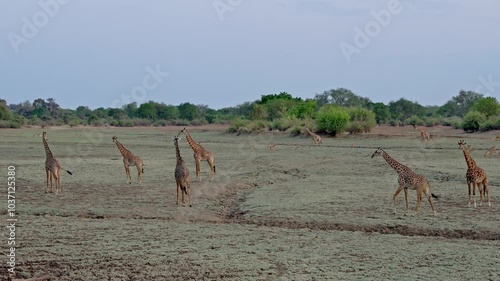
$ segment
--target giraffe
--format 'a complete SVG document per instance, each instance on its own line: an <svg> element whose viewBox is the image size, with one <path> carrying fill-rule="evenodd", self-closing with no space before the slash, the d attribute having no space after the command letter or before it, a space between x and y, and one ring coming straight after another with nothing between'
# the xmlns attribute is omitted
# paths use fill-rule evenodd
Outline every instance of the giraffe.
<svg viewBox="0 0 500 281"><path fill-rule="evenodd" d="M430 140L430 135L425 128L420 127L416 127L416 125L413 125L414 129L419 131L421 135L421 141L422 143L431 141Z"/></svg>
<svg viewBox="0 0 500 281"><path fill-rule="evenodd" d="M116 144L123 157L123 161L126 173L127 182L131 185L131 177L130 173L129 166L136 166L138 171L138 183L141 184L142 182L142 175L144 171L142 159L138 156L136 156L133 154L128 150L118 141L116 136L112 137L114 143Z"/></svg>
<svg viewBox="0 0 500 281"><path fill-rule="evenodd" d="M182 196L182 205L185 206L185 199L184 192L188 196L189 206L192 207L191 196L191 190L190 183L191 183L189 171L186 166L185 163L180 154L179 146L178 144L180 139L178 135L174 138L174 142L176 153L176 157L177 161L174 175L175 177L177 189L177 206L179 203L179 190L181 190Z"/></svg>
<svg viewBox="0 0 500 281"><path fill-rule="evenodd" d="M484 157L487 157L497 155L495 156L500 157L500 153L497 152L499 151L497 151L495 146L491 147L484 155Z"/></svg>
<svg viewBox="0 0 500 281"><path fill-rule="evenodd" d="M322 138L317 134L316 134L313 132L307 127L305 127L306 130L311 137L312 139L312 143L315 144L322 144Z"/></svg>
<svg viewBox="0 0 500 281"><path fill-rule="evenodd" d="M408 203L408 189L416 190L417 194L417 202L415 210L416 215L421 205L422 197L422 193L426 196L429 202L433 212L433 215L437 215L433 205L431 197L438 198L438 197L430 192L430 186L429 182L425 176L417 174L408 167L398 162L393 158L387 154L384 150L379 147L373 154L371 158L380 154L386 161L399 175L398 179L399 187L393 196L394 208L394 213L396 213L396 197L403 189L405 194L406 210L407 215L409 210Z"/></svg>
<svg viewBox="0 0 500 281"><path fill-rule="evenodd" d="M48 139L46 131L42 133L42 138L46 154L45 168L46 174L46 193L50 193L53 192L53 185L52 180L54 177L55 185L55 193L57 194L62 192L60 183L61 173L62 170L66 171L68 174L72 175L71 171L63 169L57 159L53 155L49 147L47 141ZM50 190L49 187L49 180L50 182Z"/></svg>
<svg viewBox="0 0 500 281"><path fill-rule="evenodd" d="M488 188L488 181L487 176L485 171L478 166L477 166L476 162L472 159L467 151L466 144L463 139L458 142L459 147L463 152L468 168L466 174L466 179L468 187L469 194L468 201L468 208L471 204L471 184L472 186L472 192L474 204L474 207L476 207L476 200L475 196L476 184L479 191L480 196L480 200L479 204L480 206L483 200L483 195L487 197L488 205L491 206ZM482 184L483 188L480 188Z"/></svg>
<svg viewBox="0 0 500 281"><path fill-rule="evenodd" d="M201 181L200 170L200 162L203 161L207 161L210 167L211 171L211 177L210 182L214 179L215 168L214 161L214 153L209 151L205 149L199 144L195 142L187 131L185 127L179 132L178 136L180 133L184 133L186 137L186 139L189 145L190 145L194 152L194 157L196 164L196 177L197 181Z"/></svg>

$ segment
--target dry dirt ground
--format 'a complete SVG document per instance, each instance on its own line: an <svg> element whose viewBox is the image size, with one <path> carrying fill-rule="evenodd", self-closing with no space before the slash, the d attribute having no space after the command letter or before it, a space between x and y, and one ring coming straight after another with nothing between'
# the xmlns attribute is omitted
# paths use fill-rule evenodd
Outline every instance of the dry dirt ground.
<svg viewBox="0 0 500 281"><path fill-rule="evenodd" d="M16 275L7 275L8 234L5 226L1 230L3 260L0 264L0 280L164 280L493 280L500 280L500 216L499 212L500 158L483 156L487 149L500 143L494 140L498 132L468 134L445 127L428 128L433 138L430 143L421 144L419 133L408 127L377 127L371 133L337 138L324 137L322 146L313 146L309 138L295 137L276 132L237 136L224 133L224 126L188 127L194 139L215 153L216 177L212 183L207 163L201 162L202 181L192 183L193 208L176 206L174 172L176 160L172 137L183 128L47 128L50 148L63 166L74 174L62 176L62 194L45 194L45 154L39 128L0 131L0 180L7 182L7 165L16 166ZM397 188L397 174L381 157L369 158L379 145L396 159L429 179L433 191L441 198L433 201L438 215L433 217L428 201L423 201L419 214L413 215L416 198L415 191L409 191L410 215L405 215L404 194L399 194L397 212L393 213L392 196ZM471 155L488 174L490 182L491 206L467 207L466 163L457 143L460 138L475 147ZM137 170L131 166L133 183L127 185L121 155L111 138L115 134L124 146L144 160L143 184L137 184ZM191 150L182 135L180 149L194 180L195 165ZM0 215L7 221L7 200L0 202Z"/></svg>

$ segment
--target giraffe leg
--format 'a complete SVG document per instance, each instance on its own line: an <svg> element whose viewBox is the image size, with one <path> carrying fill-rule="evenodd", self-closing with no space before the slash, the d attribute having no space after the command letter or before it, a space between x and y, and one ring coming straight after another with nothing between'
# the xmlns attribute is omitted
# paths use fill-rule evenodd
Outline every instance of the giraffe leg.
<svg viewBox="0 0 500 281"><path fill-rule="evenodd" d="M128 165L124 164L125 169L126 173L126 179L128 184L131 184L131 179L129 167Z"/></svg>
<svg viewBox="0 0 500 281"><path fill-rule="evenodd" d="M191 189L189 183L185 188L187 189L187 193L189 202L189 207L192 207L191 196Z"/></svg>
<svg viewBox="0 0 500 281"><path fill-rule="evenodd" d="M426 188L424 191L425 195L427 198L431 206L433 213L434 217L436 214L436 212L433 205L430 192L429 188Z"/></svg>
<svg viewBox="0 0 500 281"><path fill-rule="evenodd" d="M196 177L197 181L201 181L200 170L200 160L196 159Z"/></svg>
<svg viewBox="0 0 500 281"><path fill-rule="evenodd" d="M468 182L467 185L468 183L468 195L469 193L468 200L468 207L472 206L471 205L471 183Z"/></svg>
<svg viewBox="0 0 500 281"><path fill-rule="evenodd" d="M485 186L482 186L482 183L477 183L477 185L480 197L479 204L479 206L482 206L483 196L483 187Z"/></svg>
<svg viewBox="0 0 500 281"><path fill-rule="evenodd" d="M419 189L417 189L417 201L415 210L415 214L416 216L421 205L422 197L422 191Z"/></svg>
<svg viewBox="0 0 500 281"><path fill-rule="evenodd" d="M393 212L395 215L396 211L396 198L399 193L403 190L403 188L401 185L394 194L393 197L393 204L394 208Z"/></svg>
<svg viewBox="0 0 500 281"><path fill-rule="evenodd" d="M58 194L58 178L56 174L56 172L54 172L53 175L55 187L55 194Z"/></svg>
<svg viewBox="0 0 500 281"><path fill-rule="evenodd" d="M180 186L179 182L176 182L177 190L177 196L176 205L179 205L179 192Z"/></svg>
<svg viewBox="0 0 500 281"><path fill-rule="evenodd" d="M138 162L136 166L137 166L138 174L138 183L141 184L142 182L142 162Z"/></svg>
<svg viewBox="0 0 500 281"><path fill-rule="evenodd" d="M406 210L406 214L404 215L408 215L409 213L408 195L408 189L406 188L404 188L405 200Z"/></svg>
<svg viewBox="0 0 500 281"><path fill-rule="evenodd" d="M49 193L49 181L50 173L48 169L46 167L46 193Z"/></svg>
<svg viewBox="0 0 500 281"><path fill-rule="evenodd" d="M181 187L182 205L184 208L185 204L185 193L183 189L184 189L187 187L183 184L185 183L181 183L182 186Z"/></svg>
<svg viewBox="0 0 500 281"><path fill-rule="evenodd" d="M214 168L215 170L213 160L210 159L207 161L210 167L211 171L211 177L210 181L213 181L214 179Z"/></svg>
<svg viewBox="0 0 500 281"><path fill-rule="evenodd" d="M62 170L60 167L57 171L57 177L56 188L58 191L58 193L61 193L62 192L61 185L61 181L60 183Z"/></svg>
<svg viewBox="0 0 500 281"><path fill-rule="evenodd" d="M50 186L50 191L51 193L54 192L53 187L53 173L51 170L49 174Z"/></svg>
<svg viewBox="0 0 500 281"><path fill-rule="evenodd" d="M472 182L472 188L473 200L475 209L477 207L475 194L476 190L476 183L474 182Z"/></svg>

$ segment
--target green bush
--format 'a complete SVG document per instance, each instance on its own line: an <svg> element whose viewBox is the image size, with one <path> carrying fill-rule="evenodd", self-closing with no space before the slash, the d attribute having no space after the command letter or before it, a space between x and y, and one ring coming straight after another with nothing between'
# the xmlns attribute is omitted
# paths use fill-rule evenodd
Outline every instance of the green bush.
<svg viewBox="0 0 500 281"><path fill-rule="evenodd" d="M322 131L335 136L340 133L344 131L350 119L349 114L342 108L337 106L331 105L324 105L319 109L317 116L316 123L318 131Z"/></svg>
<svg viewBox="0 0 500 281"><path fill-rule="evenodd" d="M402 125L402 122L399 120L398 120L393 119L389 121L389 125L391 126L395 126L398 127Z"/></svg>
<svg viewBox="0 0 500 281"><path fill-rule="evenodd" d="M165 127L167 124L166 120L158 120L154 122L153 121L153 126L158 127Z"/></svg>
<svg viewBox="0 0 500 281"><path fill-rule="evenodd" d="M198 126L208 124L208 121L205 119L194 119L190 121L190 125L194 126Z"/></svg>
<svg viewBox="0 0 500 281"><path fill-rule="evenodd" d="M412 115L412 116L407 119L406 119L405 123L409 125L416 126L424 126L425 124L424 120L418 116L416 115Z"/></svg>
<svg viewBox="0 0 500 281"><path fill-rule="evenodd" d="M372 128L376 125L376 117L374 112L368 109L364 108L351 108L347 111L350 117L350 121L347 126L345 130L352 134L357 133L370 132Z"/></svg>
<svg viewBox="0 0 500 281"><path fill-rule="evenodd" d="M440 124L440 120L438 118L432 117L427 117L423 119L424 124L426 127L430 127L437 126Z"/></svg>
<svg viewBox="0 0 500 281"><path fill-rule="evenodd" d="M450 126L456 129L461 129L462 124L463 120L460 117L456 116L452 116L454 117L450 117L444 118L440 121L441 125L446 126Z"/></svg>
<svg viewBox="0 0 500 281"><path fill-rule="evenodd" d="M246 127L249 123L249 121L244 119L239 118L235 118L231 123L228 129L227 130L228 133L237 133L239 128L244 127Z"/></svg>
<svg viewBox="0 0 500 281"><path fill-rule="evenodd" d="M485 121L480 123L480 131L481 131L500 130L500 117L492 116Z"/></svg>
<svg viewBox="0 0 500 281"><path fill-rule="evenodd" d="M479 112L475 111L470 111L465 117L463 122L462 125L462 129L467 132L475 132L479 130L480 128L480 124L486 121L487 120L485 115Z"/></svg>

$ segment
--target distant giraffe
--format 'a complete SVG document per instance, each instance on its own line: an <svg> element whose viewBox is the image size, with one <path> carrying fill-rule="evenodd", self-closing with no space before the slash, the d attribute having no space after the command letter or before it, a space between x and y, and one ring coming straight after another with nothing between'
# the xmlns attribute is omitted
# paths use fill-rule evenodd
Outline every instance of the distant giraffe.
<svg viewBox="0 0 500 281"><path fill-rule="evenodd" d="M46 174L46 193L50 193L54 191L53 190L52 177L55 181L55 193L62 193L60 181L61 177L61 171L63 170L67 172L68 174L72 175L72 173L68 170L63 169L60 165L58 161L53 155L48 145L47 140L48 140L46 132L42 132L42 138L46 154L45 168ZM49 187L49 180L50 182L50 190Z"/></svg>
<svg viewBox="0 0 500 281"><path fill-rule="evenodd" d="M129 166L136 166L138 171L138 183L141 184L142 182L142 175L144 171L142 159L138 156L136 156L133 154L128 150L118 141L116 136L112 137L114 143L116 144L123 157L123 161L126 173L127 182L131 185L131 177L130 173Z"/></svg>
<svg viewBox="0 0 500 281"><path fill-rule="evenodd" d="M180 133L184 133L186 137L186 139L189 145L190 145L194 152L194 157L196 164L196 177L197 181L201 181L200 170L200 162L203 161L207 161L210 167L211 171L211 177L210 182L214 179L215 168L214 161L214 153L209 151L205 149L199 144L195 142L187 131L186 128L183 128Z"/></svg>
<svg viewBox="0 0 500 281"><path fill-rule="evenodd" d="M174 176L175 176L177 191L177 199L176 204L179 205L179 190L182 194L182 205L185 206L185 198L184 194L188 195L189 206L192 207L191 198L191 190L190 183L191 183L189 170L187 168L184 161L181 156L178 143L180 139L178 135L174 138L174 142L176 153L176 157L177 161Z"/></svg>
<svg viewBox="0 0 500 281"><path fill-rule="evenodd" d="M313 145L314 144L322 144L322 138L317 134L313 132L307 127L305 127L306 130L311 137Z"/></svg>
<svg viewBox="0 0 500 281"><path fill-rule="evenodd" d="M419 127L418 128L415 124L414 126L414 130L416 130L420 132L421 136L421 141L422 143L431 141L430 140L430 135L425 128Z"/></svg>
<svg viewBox="0 0 500 281"><path fill-rule="evenodd" d="M403 189L405 193L406 211L407 214L409 209L408 204L408 189L416 190L417 196L417 202L415 210L415 214L417 213L420 207L422 199L422 193L426 196L431 206L434 216L436 213L432 201L431 196L436 198L438 197L430 192L430 185L426 177L422 175L417 174L408 167L398 162L393 158L387 154L384 150L379 147L373 154L372 158L377 155L381 155L386 161L399 175L398 179L399 187L393 196L394 208L394 213L396 213L396 197Z"/></svg>
<svg viewBox="0 0 500 281"><path fill-rule="evenodd" d="M275 148L276 144L271 144L273 143L269 144L269 150L271 150L271 151Z"/></svg>
<svg viewBox="0 0 500 281"><path fill-rule="evenodd" d="M476 200L475 196L476 184L480 194L480 200L479 204L481 205L483 198L483 194L487 197L488 201L488 205L491 206L488 188L488 181L487 176L485 171L478 166L477 166L476 162L472 159L467 151L466 147L466 143L461 139L458 143L460 149L462 149L468 168L466 174L466 178L468 186L469 195L468 204L469 208L471 204L471 184L472 186L472 190L474 205L476 208ZM483 188L480 186L483 185Z"/></svg>
<svg viewBox="0 0 500 281"><path fill-rule="evenodd" d="M496 136L495 139L496 141L500 141L500 136Z"/></svg>
<svg viewBox="0 0 500 281"><path fill-rule="evenodd" d="M500 153L497 151L495 146L491 147L484 155L485 157L494 156L500 157Z"/></svg>

